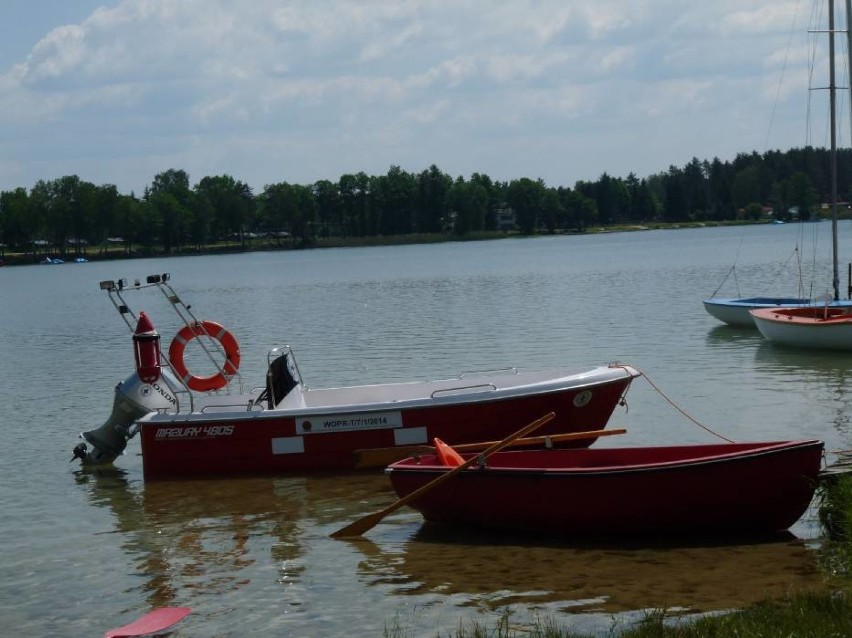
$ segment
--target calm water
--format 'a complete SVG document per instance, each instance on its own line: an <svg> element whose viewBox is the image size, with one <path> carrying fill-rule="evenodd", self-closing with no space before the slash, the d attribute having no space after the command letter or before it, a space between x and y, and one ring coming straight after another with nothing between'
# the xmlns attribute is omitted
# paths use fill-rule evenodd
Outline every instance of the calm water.
<svg viewBox="0 0 852 638"><path fill-rule="evenodd" d="M819 531L811 511L795 526L788 540L717 547L580 547L550 542L436 532L422 527L419 515L404 509L388 517L360 542L331 540L329 533L394 501L384 475L296 476L144 484L137 439L113 471L85 472L69 461L78 432L103 423L111 409L113 387L134 369L129 332L97 282L170 271L173 285L200 318L218 320L240 339L246 382L261 385L268 348L291 343L308 386L418 379L512 366L593 365L619 360L637 366L675 403L705 426L732 439L821 438L830 450L852 448L849 385L852 355L781 350L761 341L759 333L721 326L700 305L738 264L722 292L795 294L796 270L826 272L829 241L829 224L645 232L450 244L0 268L0 396L3 481L0 485L0 620L20 636L97 636L160 605L190 605L194 613L176 628L175 636L377 636L395 623L411 637L453 632L464 619L492 624L504 609L513 609L518 620L549 613L578 630L599 631L640 618L644 609L663 606L697 612L721 609L819 584L816 559ZM600 440L599 445L713 441L714 437L673 409L645 379L638 380L612 421L629 434ZM147 310L167 341L177 328L170 311L156 292L127 296L136 310ZM841 246L852 246L850 222L841 223ZM798 244L800 259L788 259Z"/></svg>

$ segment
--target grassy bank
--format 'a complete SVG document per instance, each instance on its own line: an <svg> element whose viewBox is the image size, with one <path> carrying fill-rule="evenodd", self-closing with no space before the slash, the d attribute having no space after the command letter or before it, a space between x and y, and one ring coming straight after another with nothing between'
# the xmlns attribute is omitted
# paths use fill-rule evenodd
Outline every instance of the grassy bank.
<svg viewBox="0 0 852 638"><path fill-rule="evenodd" d="M531 627L520 627L514 624L509 615L504 615L491 626L473 622L450 632L435 632L437 638L568 638L709 638L844 638L852 635L852 609L849 592L841 591L826 595L801 594L781 601L767 601L744 610L723 615L708 616L693 620L685 620L663 610L648 613L642 621L627 629L615 624L604 633L592 634L574 631L551 618L539 621ZM384 638L402 638L406 636L404 630L394 627L385 631Z"/></svg>

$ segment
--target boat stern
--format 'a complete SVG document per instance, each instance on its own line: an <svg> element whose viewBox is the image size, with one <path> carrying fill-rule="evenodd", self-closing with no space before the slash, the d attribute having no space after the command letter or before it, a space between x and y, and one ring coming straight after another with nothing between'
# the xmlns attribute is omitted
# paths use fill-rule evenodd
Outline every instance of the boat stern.
<svg viewBox="0 0 852 638"><path fill-rule="evenodd" d="M85 440L74 447L72 460L79 458L83 465L92 466L112 463L125 450L127 443L136 433L135 422L150 412L175 409L177 405L177 397L163 374L152 383L144 382L136 371L126 379L115 387L113 405L111 413L104 423L98 427L81 433L80 437Z"/></svg>

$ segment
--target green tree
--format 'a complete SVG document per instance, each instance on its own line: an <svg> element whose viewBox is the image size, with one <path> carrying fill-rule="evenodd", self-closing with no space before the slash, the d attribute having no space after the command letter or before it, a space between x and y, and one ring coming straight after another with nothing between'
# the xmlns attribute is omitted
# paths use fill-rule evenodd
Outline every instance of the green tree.
<svg viewBox="0 0 852 638"><path fill-rule="evenodd" d="M30 207L29 196L25 188L20 187L10 191L0 192L0 243L4 243L13 248L18 249L31 246L35 231L35 218L29 214Z"/></svg>
<svg viewBox="0 0 852 638"><path fill-rule="evenodd" d="M147 204L145 208L148 218L157 229L165 253L170 254L173 250L177 250L189 240L189 230L192 224L192 193L189 187L189 176L184 170L170 169L156 175L151 186L146 189L144 199ZM149 239L153 239L152 234L147 234Z"/></svg>
<svg viewBox="0 0 852 638"><path fill-rule="evenodd" d="M756 221L760 219L763 215L763 208L760 203L752 202L745 207L743 212L744 218L749 220Z"/></svg>
<svg viewBox="0 0 852 638"><path fill-rule="evenodd" d="M664 219L669 222L679 222L688 220L689 202L683 171L677 167L671 166L664 182L665 190L665 204Z"/></svg>
<svg viewBox="0 0 852 638"><path fill-rule="evenodd" d="M341 176L339 180L339 189L344 217L344 223L349 235L361 237L367 234L367 220L370 203L370 181L366 173L360 172L356 174L346 174Z"/></svg>
<svg viewBox="0 0 852 638"><path fill-rule="evenodd" d="M453 181L450 176L442 172L436 165L433 164L426 170L417 175L417 197L415 207L415 221L412 228L414 232L434 233L440 231L447 220L448 213L447 209L449 192L453 185Z"/></svg>
<svg viewBox="0 0 852 638"><path fill-rule="evenodd" d="M250 230L254 230L253 215L255 208L255 201L251 188L244 182L235 180L231 175L226 175L204 177L195 187L195 201L192 207L191 225L194 242L199 245L206 244L211 236L215 238L229 237L235 234L239 237L241 242L245 245L245 235Z"/></svg>
<svg viewBox="0 0 852 638"><path fill-rule="evenodd" d="M416 178L412 175L402 170L397 166L392 166L386 175L372 179L370 183L371 200L369 234L390 235L410 233L412 229L418 189Z"/></svg>
<svg viewBox="0 0 852 638"><path fill-rule="evenodd" d="M322 180L315 183L313 187L313 192L316 208L318 222L320 226L319 234L324 237L343 234L342 203L337 185L328 180Z"/></svg>
<svg viewBox="0 0 852 638"><path fill-rule="evenodd" d="M593 196L596 201L600 223L608 224L620 221L626 218L629 205L629 196L623 182L621 180L610 177L607 173L603 173L595 186Z"/></svg>
<svg viewBox="0 0 852 638"><path fill-rule="evenodd" d="M121 197L115 185L101 185L95 189L93 217L88 238L90 245L95 246L103 246L108 238L117 228L118 206Z"/></svg>
<svg viewBox="0 0 852 638"><path fill-rule="evenodd" d="M542 222L549 233L554 234L560 219L564 217L559 196L556 189L552 188L545 188L542 194L541 205Z"/></svg>
<svg viewBox="0 0 852 638"><path fill-rule="evenodd" d="M579 181L573 190L567 190L563 192L562 205L566 213L566 227L573 227L576 231L584 232L591 225L597 223L597 205L594 199L585 195L582 191L583 183Z"/></svg>
<svg viewBox="0 0 852 638"><path fill-rule="evenodd" d="M460 176L453 184L447 196L448 206L450 212L448 216L452 218L451 229L454 235L463 236L472 231L478 231L484 229L489 203L487 190L480 182L466 181Z"/></svg>
<svg viewBox="0 0 852 638"><path fill-rule="evenodd" d="M790 204L798 210L798 218L802 220L810 220L813 215L813 211L817 198L810 177L804 172L798 171L791 176L787 188Z"/></svg>
<svg viewBox="0 0 852 638"><path fill-rule="evenodd" d="M312 188L308 186L294 185L284 182L277 184L267 185L262 195L265 220L267 227L288 232L293 242L302 245L310 245L313 241L315 230L315 215L314 196Z"/></svg>
<svg viewBox="0 0 852 638"><path fill-rule="evenodd" d="M129 255L133 252L133 244L137 242L142 243L142 238L145 232L146 220L142 202L132 195L120 195L116 203L116 211L113 231L124 240L124 252Z"/></svg>
<svg viewBox="0 0 852 638"><path fill-rule="evenodd" d="M507 202L515 212L517 224L522 234L533 234L537 227L542 207L542 199L545 188L543 182L524 178L510 182L507 195Z"/></svg>
<svg viewBox="0 0 852 638"><path fill-rule="evenodd" d="M764 201L762 193L760 174L760 167L756 165L751 165L741 170L735 174L732 186L733 197L735 205L738 210L742 209L750 203Z"/></svg>

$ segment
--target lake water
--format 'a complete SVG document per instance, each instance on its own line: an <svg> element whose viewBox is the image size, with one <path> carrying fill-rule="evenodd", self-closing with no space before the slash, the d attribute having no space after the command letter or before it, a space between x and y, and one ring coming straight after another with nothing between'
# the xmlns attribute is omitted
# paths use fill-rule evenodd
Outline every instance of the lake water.
<svg viewBox="0 0 852 638"><path fill-rule="evenodd" d="M579 630L601 632L641 618L644 609L659 607L705 613L820 584L816 551L820 532L812 510L793 527L790 539L709 547L581 547L547 541L431 531L412 510L397 510L358 542L333 540L328 534L395 499L382 473L144 483L137 438L112 470L85 471L69 460L79 432L101 424L111 411L113 387L134 370L130 334L97 282L169 271L174 287L198 317L218 321L233 331L241 343L243 376L250 385L262 385L267 350L286 343L292 346L309 387L451 376L464 371L510 367L589 366L621 360L646 372L628 392L628 409L618 408L611 425L628 429L627 435L602 439L596 445L709 442L717 439L673 408L658 391L708 429L733 439L821 438L829 451L850 448L852 354L784 350L764 342L757 332L723 326L706 314L701 303L727 278L723 294L796 294L796 271L817 272L827 281L830 224L637 232L411 246L278 252L0 268L0 424L0 513L0 616L7 631L20 636L95 636L163 605L191 606L194 613L175 627L174 636L381 636L385 628L398 627L408 636L450 635L463 622L493 623L508 609L519 624L539 614ZM127 295L135 310L147 310L168 344L178 325L162 298ZM841 221L841 246L852 246L852 226Z"/></svg>

